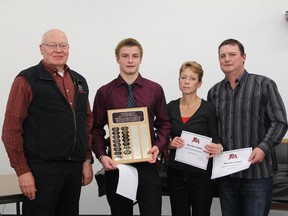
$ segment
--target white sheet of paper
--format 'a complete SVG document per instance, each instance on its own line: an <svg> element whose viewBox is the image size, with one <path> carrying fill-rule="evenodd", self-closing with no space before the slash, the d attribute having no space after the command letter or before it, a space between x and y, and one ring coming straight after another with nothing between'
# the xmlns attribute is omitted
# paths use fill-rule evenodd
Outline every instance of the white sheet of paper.
<svg viewBox="0 0 288 216"><path fill-rule="evenodd" d="M125 197L132 200L132 201L136 201L137 190L138 186L138 173L136 168L130 165L120 164L118 164L117 167L119 170L119 178L116 193Z"/></svg>
<svg viewBox="0 0 288 216"><path fill-rule="evenodd" d="M184 140L185 141L185 145L183 147L179 148L176 149L175 160L180 162L200 168L206 170L209 158L208 160L208 153L203 152L203 149L205 145L210 143L212 142L212 138L193 133L185 131L182 131L181 136Z"/></svg>
<svg viewBox="0 0 288 216"><path fill-rule="evenodd" d="M252 148L250 146L249 148L245 148L227 151L225 151L213 157L213 163L212 174L211 179L217 178L231 174L244 170L249 168L251 163L248 160L252 152Z"/></svg>

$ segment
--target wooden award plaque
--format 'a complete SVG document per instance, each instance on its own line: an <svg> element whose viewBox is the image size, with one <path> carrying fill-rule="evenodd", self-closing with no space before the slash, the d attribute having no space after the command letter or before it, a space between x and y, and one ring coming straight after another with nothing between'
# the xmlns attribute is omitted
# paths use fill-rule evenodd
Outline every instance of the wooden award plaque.
<svg viewBox="0 0 288 216"><path fill-rule="evenodd" d="M108 117L109 129L111 153L112 158L115 162L124 164L129 163L133 163L147 161L152 159L152 155L147 153L152 147L151 140L149 122L147 107L139 107L135 108L117 109L112 110L108 110Z"/></svg>

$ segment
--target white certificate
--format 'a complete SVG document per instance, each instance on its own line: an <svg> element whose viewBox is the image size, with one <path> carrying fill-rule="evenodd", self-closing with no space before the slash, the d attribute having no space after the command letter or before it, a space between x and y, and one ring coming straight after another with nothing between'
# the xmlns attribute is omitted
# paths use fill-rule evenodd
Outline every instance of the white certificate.
<svg viewBox="0 0 288 216"><path fill-rule="evenodd" d="M175 160L180 162L200 168L206 170L209 158L208 159L209 154L204 152L203 149L206 144L210 144L212 142L212 138L211 138L197 134L188 132L186 131L182 131L181 136L184 140L185 144L183 147L179 148L176 149Z"/></svg>
<svg viewBox="0 0 288 216"><path fill-rule="evenodd" d="M211 179L217 178L231 174L247 169L248 169L251 163L248 160L252 152L252 148L250 146L249 148L245 148L227 151L225 151L213 157L213 163L212 174Z"/></svg>
<svg viewBox="0 0 288 216"><path fill-rule="evenodd" d="M117 167L119 170L119 178L116 193L129 199L133 201L136 201L137 190L138 186L138 172L136 168L130 165L122 164L118 164Z"/></svg>

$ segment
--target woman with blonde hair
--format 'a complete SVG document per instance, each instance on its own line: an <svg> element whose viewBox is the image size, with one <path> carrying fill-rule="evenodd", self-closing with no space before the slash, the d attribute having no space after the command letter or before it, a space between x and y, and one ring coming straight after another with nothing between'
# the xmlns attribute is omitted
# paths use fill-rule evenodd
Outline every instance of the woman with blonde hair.
<svg viewBox="0 0 288 216"><path fill-rule="evenodd" d="M194 61L183 62L180 69L178 81L180 90L182 93L182 97L171 101L168 105L170 120L172 125L171 136L171 140L169 146L170 152L167 175L170 198L172 212L172 216L190 216L192 211L192 216L206 216L210 215L210 209L213 197L213 183L211 179L212 161L212 157L222 151L222 145L215 143L220 143L220 139L218 135L216 114L214 106L197 95L197 90L201 87L203 74L203 70L201 65ZM206 170L180 162L175 160L176 149L184 146L184 140L180 137L183 130L212 138L212 143L206 145L204 152L209 153L209 162Z"/></svg>

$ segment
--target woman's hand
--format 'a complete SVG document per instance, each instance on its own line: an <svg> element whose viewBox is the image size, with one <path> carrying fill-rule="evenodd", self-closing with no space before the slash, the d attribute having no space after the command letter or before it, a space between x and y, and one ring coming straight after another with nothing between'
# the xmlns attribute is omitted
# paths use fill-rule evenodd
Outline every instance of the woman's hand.
<svg viewBox="0 0 288 216"><path fill-rule="evenodd" d="M223 151L223 146L220 144L210 143L212 144L209 144L205 145L203 152L204 150L204 152L209 154L208 158L211 158L220 153Z"/></svg>
<svg viewBox="0 0 288 216"><path fill-rule="evenodd" d="M185 143L183 138L177 136L173 138L174 139L170 141L169 145L169 149L174 149L178 148L183 147Z"/></svg>

